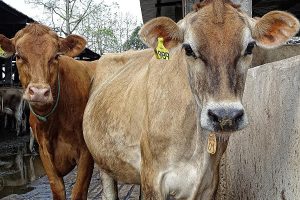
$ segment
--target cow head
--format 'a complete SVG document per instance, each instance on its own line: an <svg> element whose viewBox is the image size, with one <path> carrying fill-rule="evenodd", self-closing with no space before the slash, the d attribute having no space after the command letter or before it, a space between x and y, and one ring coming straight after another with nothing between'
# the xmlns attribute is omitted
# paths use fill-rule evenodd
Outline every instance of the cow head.
<svg viewBox="0 0 300 200"><path fill-rule="evenodd" d="M1 48L5 51L7 56L16 55L16 61L21 83L25 91L23 97L32 105L46 105L53 104L53 98L56 94L57 87L58 67L60 60L59 55L63 54L72 57L77 55L84 49L86 42L81 36L71 35L64 39L58 37L58 35L49 28L43 25L36 23L28 25L23 29L16 33L15 38L9 39L2 35L0 35L0 42Z"/></svg>
<svg viewBox="0 0 300 200"><path fill-rule="evenodd" d="M245 111L241 101L245 83L246 73L252 59L252 49L254 44L266 48L271 48L279 46L296 34L299 29L299 21L289 13L278 11L274 11L267 14L260 18L253 19L249 17L238 8L239 7L228 0L207 0L194 5L194 11L189 14L177 24L170 19L165 17L160 17L152 20L145 24L140 31L140 36L144 43L153 48L157 47L157 37L163 37L165 47L169 49L172 58L172 52L181 51L180 58L184 59L187 67L190 85L192 92L201 111L199 115L202 127L211 131L235 131L244 128L247 123L247 119Z"/></svg>

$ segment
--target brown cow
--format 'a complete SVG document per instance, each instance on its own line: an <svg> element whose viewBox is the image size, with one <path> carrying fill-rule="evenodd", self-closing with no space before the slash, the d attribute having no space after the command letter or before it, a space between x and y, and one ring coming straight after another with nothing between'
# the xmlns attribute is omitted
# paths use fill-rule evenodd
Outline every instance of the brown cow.
<svg viewBox="0 0 300 200"><path fill-rule="evenodd" d="M109 182L113 186L113 181L109 177L127 183L141 184L144 199L166 199L170 197L177 199L212 199L215 193L218 181L218 170L220 158L226 149L230 133L244 128L247 123L247 118L241 101L244 88L247 70L251 63L253 42L260 46L269 48L281 45L299 31L299 23L297 19L286 12L274 11L264 15L260 20L255 20L249 17L228 0L208 0L195 5L195 10L177 24L169 18L161 17L152 20L143 26L140 32L140 36L146 44L152 48L156 48L159 37L163 38L165 47L169 50L170 60L157 60L153 50L147 50L102 56L96 70L95 77L84 115L83 124L84 139L97 164L108 174L103 181ZM111 68L123 66L121 70L110 78L103 80L100 70L107 65ZM114 187L104 189L105 199L117 199ZM216 146L216 151L209 149L211 153L207 153L207 147Z"/></svg>
<svg viewBox="0 0 300 200"><path fill-rule="evenodd" d="M31 106L30 123L34 135L39 145L39 150L43 165L48 176L53 195L53 199L66 199L63 178L68 173L77 165L78 169L76 182L73 188L72 195L72 199L86 199L94 163L84 141L82 133L82 119L85 106L88 99L89 90L91 79L86 68L82 63L71 58L77 55L84 49L86 42L81 36L71 35L64 39L59 38L57 34L44 25L34 23L28 25L17 33L14 38L9 39L0 34L0 43L2 48L10 55L16 53L16 62L20 76L20 80L24 90L23 98L27 100Z"/></svg>

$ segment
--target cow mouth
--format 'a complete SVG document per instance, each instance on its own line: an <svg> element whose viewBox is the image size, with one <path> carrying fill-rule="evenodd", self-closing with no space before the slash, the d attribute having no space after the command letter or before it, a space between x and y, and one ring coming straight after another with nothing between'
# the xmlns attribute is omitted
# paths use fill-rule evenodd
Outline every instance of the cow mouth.
<svg viewBox="0 0 300 200"><path fill-rule="evenodd" d="M52 98L31 98L29 94L25 92L23 96L23 99L27 101L30 105L37 106L43 106L52 104L53 100Z"/></svg>
<svg viewBox="0 0 300 200"><path fill-rule="evenodd" d="M234 132L214 132L218 138L225 140L228 140L230 137Z"/></svg>
<svg viewBox="0 0 300 200"><path fill-rule="evenodd" d="M46 105L51 104L51 102L45 101L30 100L27 100L29 104L36 106L42 106Z"/></svg>

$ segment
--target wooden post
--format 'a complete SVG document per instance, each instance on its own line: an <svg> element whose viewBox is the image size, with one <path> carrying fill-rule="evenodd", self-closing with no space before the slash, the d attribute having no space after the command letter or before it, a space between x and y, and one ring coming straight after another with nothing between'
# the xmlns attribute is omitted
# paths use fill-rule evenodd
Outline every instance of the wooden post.
<svg viewBox="0 0 300 200"><path fill-rule="evenodd" d="M233 3L239 4L241 5L241 9L246 12L249 16L252 16L252 0L232 0Z"/></svg>

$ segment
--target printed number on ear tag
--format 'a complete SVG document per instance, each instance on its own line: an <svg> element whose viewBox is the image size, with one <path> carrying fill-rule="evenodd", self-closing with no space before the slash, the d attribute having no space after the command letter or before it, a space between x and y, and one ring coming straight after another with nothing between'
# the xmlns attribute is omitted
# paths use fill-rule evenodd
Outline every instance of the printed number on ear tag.
<svg viewBox="0 0 300 200"><path fill-rule="evenodd" d="M1 47L0 45L0 57L6 57L7 55L7 54Z"/></svg>
<svg viewBox="0 0 300 200"><path fill-rule="evenodd" d="M155 50L156 58L159 59L169 60L170 56L169 58L169 53L168 49L165 48L163 42L164 42L162 37L159 37L158 39L157 46Z"/></svg>
<svg viewBox="0 0 300 200"><path fill-rule="evenodd" d="M216 136L214 133L210 133L208 137L207 149L208 153L213 154L217 153L216 152L217 145Z"/></svg>

